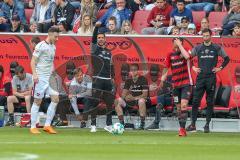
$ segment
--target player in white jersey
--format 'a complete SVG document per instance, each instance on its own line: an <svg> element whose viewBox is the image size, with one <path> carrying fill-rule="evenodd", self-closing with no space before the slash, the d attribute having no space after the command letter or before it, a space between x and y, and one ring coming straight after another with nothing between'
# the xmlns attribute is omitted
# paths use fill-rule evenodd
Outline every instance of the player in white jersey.
<svg viewBox="0 0 240 160"><path fill-rule="evenodd" d="M45 94L49 94L51 98L51 102L48 108L47 112L47 116L45 124L43 130L51 134L56 134L57 132L51 127L51 123L54 116L55 115L56 107L59 101L58 92L53 90L50 86L49 80L52 73L54 69L54 65L53 63L55 54L56 46L55 48L55 43L58 39L59 34L59 30L57 28L51 27L48 31L48 37L43 41L37 44L33 53L32 59L31 62L31 67L33 75L33 79L35 83L34 92L34 101L31 110L31 127L30 132L34 134L37 134L42 133L36 128L36 124L38 116L39 108L41 104L43 98Z"/></svg>

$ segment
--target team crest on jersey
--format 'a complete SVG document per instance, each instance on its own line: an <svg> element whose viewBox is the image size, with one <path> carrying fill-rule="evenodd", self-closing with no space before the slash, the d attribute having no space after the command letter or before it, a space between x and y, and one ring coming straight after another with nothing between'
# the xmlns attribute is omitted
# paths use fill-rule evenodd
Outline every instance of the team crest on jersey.
<svg viewBox="0 0 240 160"><path fill-rule="evenodd" d="M205 49L205 54L209 54L210 50L209 49Z"/></svg>

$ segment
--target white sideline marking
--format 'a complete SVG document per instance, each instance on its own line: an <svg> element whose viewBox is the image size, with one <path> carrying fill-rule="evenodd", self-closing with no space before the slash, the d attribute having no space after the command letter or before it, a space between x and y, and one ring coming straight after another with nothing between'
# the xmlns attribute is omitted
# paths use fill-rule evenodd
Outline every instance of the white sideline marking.
<svg viewBox="0 0 240 160"><path fill-rule="evenodd" d="M12 153L7 153L11 156L5 156L2 158L0 158L0 160L35 160L39 158L40 157L36 154L24 153L14 153L16 154ZM12 155L13 154L15 155Z"/></svg>

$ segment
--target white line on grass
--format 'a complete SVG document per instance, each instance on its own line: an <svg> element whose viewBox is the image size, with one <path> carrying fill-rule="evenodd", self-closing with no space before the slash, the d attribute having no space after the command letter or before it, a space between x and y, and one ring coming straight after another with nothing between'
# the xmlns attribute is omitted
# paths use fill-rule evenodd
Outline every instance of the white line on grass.
<svg viewBox="0 0 240 160"><path fill-rule="evenodd" d="M7 155L1 158L0 159L1 160L35 160L39 158L40 157L36 154L24 153L6 153Z"/></svg>

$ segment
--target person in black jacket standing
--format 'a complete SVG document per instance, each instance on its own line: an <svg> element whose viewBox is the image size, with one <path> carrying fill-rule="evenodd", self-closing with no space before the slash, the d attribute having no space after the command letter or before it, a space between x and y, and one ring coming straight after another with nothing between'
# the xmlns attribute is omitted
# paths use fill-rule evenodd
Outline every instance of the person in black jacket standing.
<svg viewBox="0 0 240 160"><path fill-rule="evenodd" d="M72 28L71 23L72 25L73 17L74 19L75 10L74 6L73 6L66 0L57 0L55 1L57 6L56 8L55 8L53 21L55 25L57 25L63 22L65 22L68 29L69 30L73 29Z"/></svg>
<svg viewBox="0 0 240 160"><path fill-rule="evenodd" d="M191 55L193 57L197 56L198 58L198 67L194 66L191 68L197 73L196 86L196 87L193 93L192 119L192 124L187 127L187 131L196 131L196 127L195 124L197 119L198 109L200 105L200 103L205 91L206 91L207 108L206 123L204 130L205 133L209 133L209 123L210 123L213 112L214 102L214 98L216 86L216 73L220 71L228 64L230 60L229 58L221 46L217 44L212 43L211 41L211 37L212 33L210 29L205 29L202 31L203 39L203 43L193 48ZM220 67L217 67L218 58L219 56L223 58L223 62Z"/></svg>
<svg viewBox="0 0 240 160"><path fill-rule="evenodd" d="M112 61L112 55L110 50L106 48L106 44L105 33L100 32L98 31L99 27L97 24L96 26L93 33L91 48L92 63L93 69L93 81L92 86L93 90L92 93L92 97L90 100L90 102L87 110L91 111L96 110L99 103L102 99L104 101L107 107L107 113L106 126L104 129L110 132L111 131L112 119L112 107L114 100L114 93L112 92L114 87L113 85L114 83L114 71ZM92 120L91 125L91 132L96 132L96 118L91 117ZM90 115L93 116L93 114Z"/></svg>

